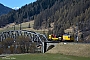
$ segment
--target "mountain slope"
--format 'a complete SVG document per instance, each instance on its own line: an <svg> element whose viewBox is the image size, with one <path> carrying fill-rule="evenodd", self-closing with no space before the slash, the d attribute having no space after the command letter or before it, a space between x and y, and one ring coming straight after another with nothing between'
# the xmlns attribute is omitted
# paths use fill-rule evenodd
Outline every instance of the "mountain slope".
<svg viewBox="0 0 90 60"><path fill-rule="evenodd" d="M72 26L78 26L78 30L82 32L83 34L83 36L84 38L90 35L90 25L89 27L90 23L90 0L38 0L35 2L31 3L27 5L27 4L21 8L17 10L13 10L13 11L6 15L1 16L0 19L0 27L2 26L6 26L4 25L14 22L18 24L19 23L26 22L30 20L35 20L34 23L34 29L43 29L52 27L49 25L52 23L54 23L54 29L53 27L52 31L50 29L49 33L51 31L51 33L53 33L57 35L60 34L64 34L64 30Z"/></svg>
<svg viewBox="0 0 90 60"><path fill-rule="evenodd" d="M41 12L48 8L51 8L51 5L52 7L55 2L56 1L58 0L47 0L49 1L43 0L38 0L35 2L31 3L27 5L27 4L24 6L23 6L19 9L15 11L16 10L14 10L7 15L4 15L0 17L0 27L3 26L7 25L6 24L14 22L19 23L25 22L30 20L34 20L35 17ZM5 21L7 22L2 22ZM2 25L2 23L3 23L3 24Z"/></svg>
<svg viewBox="0 0 90 60"><path fill-rule="evenodd" d="M50 8L43 11L38 15L37 16L35 19L34 26L35 29L37 29L41 27L48 28L48 26L50 23L54 23L54 28L51 33L53 32L53 33L57 35L59 34L63 35L61 34L64 34L64 30L72 26L78 26L78 30L82 32L82 36L84 36L79 38L84 38L89 35L90 35L89 31L90 33L90 25L89 27L90 23L90 16L89 18L90 14L90 3L89 5L90 1L90 0L59 0L57 1L56 1L54 5ZM49 33L51 31L50 29Z"/></svg>
<svg viewBox="0 0 90 60"><path fill-rule="evenodd" d="M35 22L36 20L35 24L35 28L39 26L39 27L42 26L42 25L44 21L46 26L46 22L51 22L49 23L54 22L55 22L55 26L54 24L55 29L59 30L60 29L62 28L60 27L64 27L64 29L68 28L69 27L73 24L74 25L76 25L77 22L81 22L81 23L85 21L85 17L87 21L89 19L89 15L90 13L88 13L90 10L89 11L90 7L90 3L89 5L90 1L89 0L85 1L86 0L67 0L69 1L65 0L59 0L57 1L56 1L54 5L49 9L47 9L42 12L36 17ZM39 22L40 20L40 24Z"/></svg>
<svg viewBox="0 0 90 60"><path fill-rule="evenodd" d="M9 13L12 9L8 7L7 7L0 3L0 15Z"/></svg>

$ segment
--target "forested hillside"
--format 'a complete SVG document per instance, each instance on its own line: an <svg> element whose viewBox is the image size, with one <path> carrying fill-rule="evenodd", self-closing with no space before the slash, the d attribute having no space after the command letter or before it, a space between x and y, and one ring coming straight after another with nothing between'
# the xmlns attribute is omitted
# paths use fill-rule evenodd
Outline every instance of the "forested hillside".
<svg viewBox="0 0 90 60"><path fill-rule="evenodd" d="M11 8L7 7L0 3L0 15L5 14L6 14L12 10Z"/></svg>
<svg viewBox="0 0 90 60"><path fill-rule="evenodd" d="M78 26L82 27L83 24L83 27L87 25L87 27L89 27L88 23L89 24L90 17L89 19L90 13L89 14L90 10L90 3L89 5L90 1L90 0L60 0L56 1L54 5L52 7L45 10L38 15L35 19L35 26L34 24L35 28L37 28L43 25L43 22L46 26L46 28L48 24L45 23L50 23L54 22L54 28L55 32L57 32L65 29L68 28L73 25L77 25L77 23L81 25ZM80 29L82 29L81 27Z"/></svg>
<svg viewBox="0 0 90 60"><path fill-rule="evenodd" d="M51 8L55 2L57 0L37 0L37 1L29 4L25 4L27 5L21 7L21 8L17 10L13 10L13 11L6 15L1 16L0 19L0 27L3 26L4 26L9 23L15 22L18 23L25 22L30 20L34 20L35 15L36 16L41 12L48 8ZM5 21L7 22L4 22Z"/></svg>
<svg viewBox="0 0 90 60"><path fill-rule="evenodd" d="M48 8L40 13L40 15L39 13L35 19L34 25L34 29L35 27L37 29L42 26L45 26L45 28L51 27L49 25L54 22L54 29L52 30L54 34L58 35L59 34L64 34L64 30L74 25L74 26L78 26L78 30L79 30L83 33L82 38L83 36L86 40L87 39L89 38L85 38L85 37L90 35L89 31L90 33L90 25L89 27L90 23L90 0L60 0L56 1L54 5L50 8Z"/></svg>
<svg viewBox="0 0 90 60"><path fill-rule="evenodd" d="M81 30L84 34L84 36L88 36L89 35L90 25L89 27L90 19L90 0L37 0L37 1L21 7L19 10L14 10L6 15L1 16L0 19L0 27L3 26L7 25L6 24L14 22L19 23L25 22L31 20L35 20L34 25L34 29L35 29L49 28L50 27L50 23L54 23L54 27L53 31L52 29L53 33L58 34L63 34L65 29L69 28L71 26L76 25L74 26L78 25L78 30ZM7 22L4 22L5 21Z"/></svg>

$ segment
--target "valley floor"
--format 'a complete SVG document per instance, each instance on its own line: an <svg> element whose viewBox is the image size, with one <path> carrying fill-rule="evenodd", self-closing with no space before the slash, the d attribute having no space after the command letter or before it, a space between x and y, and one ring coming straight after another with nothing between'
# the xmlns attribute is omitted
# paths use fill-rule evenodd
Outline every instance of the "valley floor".
<svg viewBox="0 0 90 60"><path fill-rule="evenodd" d="M21 54L13 55L9 56L9 55L5 57L0 57L0 60L8 60L6 59L11 60L90 60L90 57L82 57L72 56L59 54L48 54L44 53L46 54Z"/></svg>

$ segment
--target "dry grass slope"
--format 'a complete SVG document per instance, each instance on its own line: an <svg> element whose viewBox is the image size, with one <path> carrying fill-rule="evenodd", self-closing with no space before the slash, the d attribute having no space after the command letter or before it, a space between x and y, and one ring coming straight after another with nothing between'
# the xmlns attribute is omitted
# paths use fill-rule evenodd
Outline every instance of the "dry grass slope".
<svg viewBox="0 0 90 60"><path fill-rule="evenodd" d="M62 43L58 43L60 44L56 44L58 45L56 46L52 49L45 53L58 53L68 55L81 56L86 57L90 57L90 44L84 44L70 43L64 44Z"/></svg>

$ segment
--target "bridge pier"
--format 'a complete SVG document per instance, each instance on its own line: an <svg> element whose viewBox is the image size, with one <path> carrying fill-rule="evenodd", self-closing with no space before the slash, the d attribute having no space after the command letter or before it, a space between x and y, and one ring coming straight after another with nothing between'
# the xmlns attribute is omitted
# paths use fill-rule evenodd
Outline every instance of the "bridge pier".
<svg viewBox="0 0 90 60"><path fill-rule="evenodd" d="M45 53L46 51L47 43L46 42L42 42L42 53Z"/></svg>

